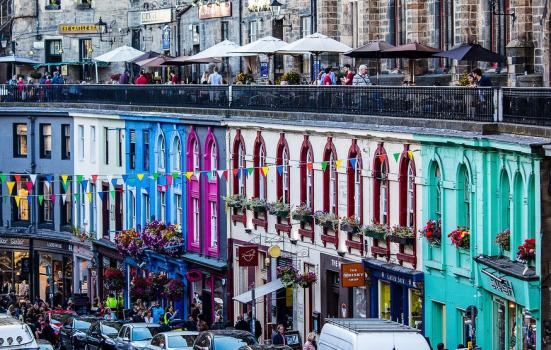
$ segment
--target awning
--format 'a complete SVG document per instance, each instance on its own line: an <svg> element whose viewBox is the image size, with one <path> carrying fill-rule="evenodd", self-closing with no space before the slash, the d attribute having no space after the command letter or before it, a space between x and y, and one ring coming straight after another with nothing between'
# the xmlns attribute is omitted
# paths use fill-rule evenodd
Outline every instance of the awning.
<svg viewBox="0 0 551 350"><path fill-rule="evenodd" d="M227 263L226 261L213 258L209 258L199 254L187 252L182 256L183 260L193 264L197 265L211 269L220 270L225 270L227 267Z"/></svg>
<svg viewBox="0 0 551 350"><path fill-rule="evenodd" d="M55 62L43 63L37 64L33 66L33 69L37 69L43 67L57 66L70 65L94 65L96 62L89 60L85 61L75 61ZM98 67L106 67L110 64L107 62L97 62Z"/></svg>
<svg viewBox="0 0 551 350"><path fill-rule="evenodd" d="M278 290L284 288L281 279L277 279L273 281L255 288L255 299L261 298ZM233 298L238 302L246 304L252 301L252 291L248 291Z"/></svg>

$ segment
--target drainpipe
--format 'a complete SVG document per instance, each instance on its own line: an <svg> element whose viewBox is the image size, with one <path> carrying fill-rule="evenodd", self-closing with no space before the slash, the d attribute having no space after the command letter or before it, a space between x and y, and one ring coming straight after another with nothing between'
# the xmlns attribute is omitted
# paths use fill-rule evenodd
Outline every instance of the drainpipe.
<svg viewBox="0 0 551 350"><path fill-rule="evenodd" d="M238 20L239 26L239 46L242 46L243 44L242 25L243 16L243 12L242 8L243 2L242 0L239 0L239 16ZM243 58L240 58L239 61L239 69L241 73L243 70Z"/></svg>
<svg viewBox="0 0 551 350"><path fill-rule="evenodd" d="M30 157L31 161L30 168L30 174L34 174L36 169L35 156L35 121L36 117L32 116L29 116L30 130ZM34 238L36 235L36 225L38 217L37 212L36 201L32 200L31 203L31 226L28 228ZM34 259L34 252L33 241L35 240L30 240L29 255L30 253L30 271L34 271L34 266L37 266ZM38 279L34 277L30 277L33 279L33 286L36 286L38 282ZM30 295L34 298L34 291L36 288L32 287ZM30 285L31 283L30 279L29 281Z"/></svg>

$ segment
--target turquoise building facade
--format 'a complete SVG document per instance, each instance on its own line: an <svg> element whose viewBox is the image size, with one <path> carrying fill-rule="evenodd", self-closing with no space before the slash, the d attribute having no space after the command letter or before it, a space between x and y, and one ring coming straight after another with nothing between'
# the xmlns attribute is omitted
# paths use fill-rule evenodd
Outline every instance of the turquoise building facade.
<svg viewBox="0 0 551 350"><path fill-rule="evenodd" d="M541 348L541 248L542 221L540 203L541 184L540 167L543 157L541 139L499 136L459 137L445 134L417 136L422 144L423 173L418 179L423 191L423 223L433 219L440 224L441 243L423 238L423 264L425 275L425 331L434 348L440 341L449 349L475 342L481 349L526 349L529 343ZM535 238L535 259L525 263L517 259L517 247L530 238ZM469 233L461 247L455 246L447 235L459 227ZM510 232L509 247L499 248L495 237L506 230Z"/></svg>

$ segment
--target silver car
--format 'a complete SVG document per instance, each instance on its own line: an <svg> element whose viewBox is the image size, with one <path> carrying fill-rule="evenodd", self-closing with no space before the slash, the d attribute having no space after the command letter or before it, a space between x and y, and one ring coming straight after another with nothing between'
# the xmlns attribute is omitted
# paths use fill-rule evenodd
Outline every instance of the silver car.
<svg viewBox="0 0 551 350"><path fill-rule="evenodd" d="M171 332L166 332L158 334L152 339L150 344L145 349L152 350L192 350L195 339L199 333L194 331L175 331Z"/></svg>
<svg viewBox="0 0 551 350"><path fill-rule="evenodd" d="M160 325L159 324L139 323L124 324L115 340L115 348L118 350L141 350L145 349L155 335L158 333Z"/></svg>

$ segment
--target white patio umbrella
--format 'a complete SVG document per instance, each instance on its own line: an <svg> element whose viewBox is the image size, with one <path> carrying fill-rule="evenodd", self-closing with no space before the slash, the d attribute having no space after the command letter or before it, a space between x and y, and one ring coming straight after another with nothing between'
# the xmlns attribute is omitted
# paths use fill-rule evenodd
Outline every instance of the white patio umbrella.
<svg viewBox="0 0 551 350"><path fill-rule="evenodd" d="M225 40L204 50L188 58L189 61L198 60L212 59L229 57L242 56L253 56L256 54L238 54L230 53L234 50L238 49L239 45L229 40Z"/></svg>
<svg viewBox="0 0 551 350"><path fill-rule="evenodd" d="M297 54L311 53L317 56L322 53L344 53L352 50L352 48L340 42L326 36L320 33L314 33L287 45L277 50L278 53Z"/></svg>
<svg viewBox="0 0 551 350"><path fill-rule="evenodd" d="M98 61L105 62L130 62L139 57L145 54L143 52L134 48L124 45L94 58L95 63L96 83L100 82L99 81L98 76L98 70L97 63Z"/></svg>
<svg viewBox="0 0 551 350"><path fill-rule="evenodd" d="M278 50L287 45L286 41L279 39L272 36L267 36L262 38L238 48L230 52L230 54L244 55L248 55L252 54L257 55L264 54L268 56L270 67L269 75L269 79L273 81L273 56Z"/></svg>

